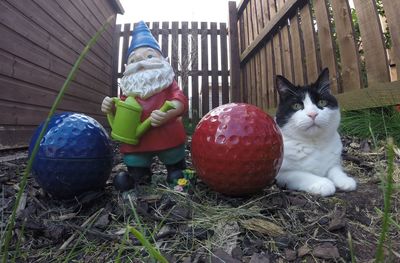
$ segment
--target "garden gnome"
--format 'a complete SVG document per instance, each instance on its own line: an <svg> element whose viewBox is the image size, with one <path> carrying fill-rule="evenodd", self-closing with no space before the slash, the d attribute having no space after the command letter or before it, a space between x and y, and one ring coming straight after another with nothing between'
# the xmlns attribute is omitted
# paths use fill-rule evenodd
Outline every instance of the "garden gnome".
<svg viewBox="0 0 400 263"><path fill-rule="evenodd" d="M163 56L159 45L145 23L141 21L135 25L130 46L127 55L127 64L120 85L122 93L121 97L122 101L129 96L134 96L143 109L141 117L141 122L150 117L152 127L141 137L138 144L134 145L122 143L119 150L123 155L123 159L128 169L128 173L124 172L119 173L114 179L116 189L124 191L134 188L139 183L149 183L151 179L151 168L152 159L155 155L165 164L168 172L167 182L172 185L184 176L182 170L186 169L185 156L185 147L186 133L180 116L188 109L188 100L179 87L174 78L174 73L171 66ZM109 113L115 110L113 99L105 96L100 109L105 113ZM166 100L171 101L175 108L164 112L159 110Z"/></svg>

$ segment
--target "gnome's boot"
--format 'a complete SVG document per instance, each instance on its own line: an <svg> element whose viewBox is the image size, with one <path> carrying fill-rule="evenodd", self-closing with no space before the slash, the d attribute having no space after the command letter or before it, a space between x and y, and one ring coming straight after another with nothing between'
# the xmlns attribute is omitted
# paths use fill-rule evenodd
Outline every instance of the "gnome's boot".
<svg viewBox="0 0 400 263"><path fill-rule="evenodd" d="M115 176L114 181L114 185L117 190L122 191L126 191L135 188L137 185L142 184L147 184L151 182L151 172L150 168L146 167L128 167L128 172L121 172Z"/></svg>
<svg viewBox="0 0 400 263"><path fill-rule="evenodd" d="M175 183L178 179L183 178L184 178L184 175L182 170L186 169L186 164L185 159L182 159L182 160L174 164L170 165L166 165L167 171L167 183L170 184L170 185Z"/></svg>

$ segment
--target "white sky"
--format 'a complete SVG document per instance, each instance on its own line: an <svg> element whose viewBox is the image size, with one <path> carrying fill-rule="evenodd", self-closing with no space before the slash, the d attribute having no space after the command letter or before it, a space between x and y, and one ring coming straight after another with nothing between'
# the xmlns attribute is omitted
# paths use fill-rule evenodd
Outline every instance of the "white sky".
<svg viewBox="0 0 400 263"><path fill-rule="evenodd" d="M228 23L228 0L139 0L141 1L133 0L120 0L126 14L117 16L117 24L134 23L142 20L146 22L151 22L156 21L160 22L165 21L182 21L213 22L224 22ZM241 0L235 0L238 6Z"/></svg>

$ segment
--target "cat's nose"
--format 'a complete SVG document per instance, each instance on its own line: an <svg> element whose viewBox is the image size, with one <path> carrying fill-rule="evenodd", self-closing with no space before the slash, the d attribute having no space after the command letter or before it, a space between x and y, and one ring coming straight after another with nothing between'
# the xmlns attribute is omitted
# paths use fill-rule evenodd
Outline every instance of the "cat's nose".
<svg viewBox="0 0 400 263"><path fill-rule="evenodd" d="M317 112L311 112L307 113L307 115L308 116L313 120L315 120L318 114Z"/></svg>

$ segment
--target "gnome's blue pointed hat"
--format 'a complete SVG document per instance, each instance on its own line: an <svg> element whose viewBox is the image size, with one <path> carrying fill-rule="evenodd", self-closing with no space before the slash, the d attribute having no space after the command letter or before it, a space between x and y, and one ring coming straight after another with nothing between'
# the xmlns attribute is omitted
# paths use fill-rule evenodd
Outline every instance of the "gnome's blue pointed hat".
<svg viewBox="0 0 400 263"><path fill-rule="evenodd" d="M162 52L158 43L151 33L147 25L142 21L141 21L136 24L132 33L132 39L127 54L128 58L132 51L140 47L150 47L157 50L161 53L163 53Z"/></svg>

